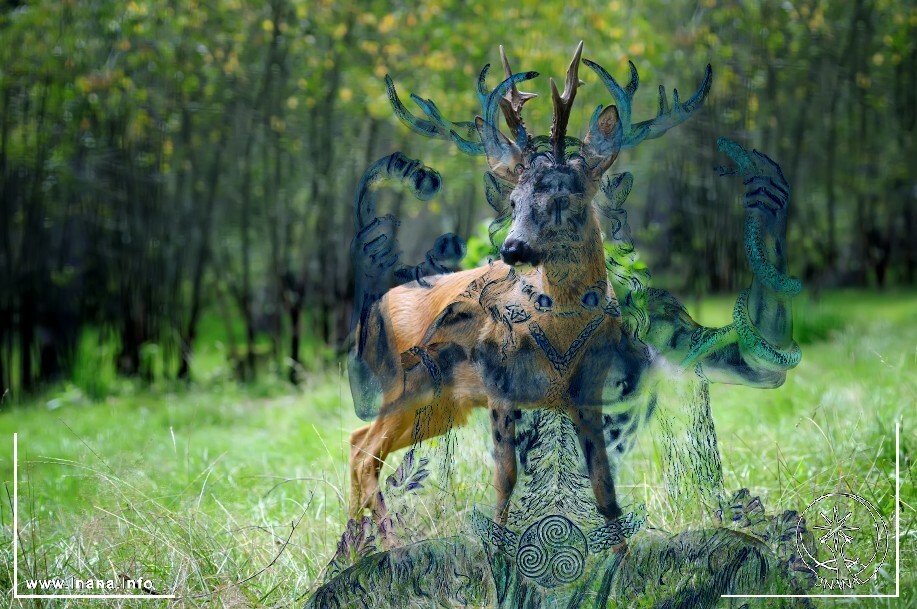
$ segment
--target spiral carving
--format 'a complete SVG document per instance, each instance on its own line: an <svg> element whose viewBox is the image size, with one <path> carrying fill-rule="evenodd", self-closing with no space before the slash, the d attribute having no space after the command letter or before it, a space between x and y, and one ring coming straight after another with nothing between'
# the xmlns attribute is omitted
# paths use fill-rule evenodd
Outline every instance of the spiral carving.
<svg viewBox="0 0 917 609"><path fill-rule="evenodd" d="M581 530L569 519L560 515L548 515L530 526L523 534L520 539L516 560L519 572L546 588L551 588L576 581L584 571L587 552L587 540Z"/></svg>

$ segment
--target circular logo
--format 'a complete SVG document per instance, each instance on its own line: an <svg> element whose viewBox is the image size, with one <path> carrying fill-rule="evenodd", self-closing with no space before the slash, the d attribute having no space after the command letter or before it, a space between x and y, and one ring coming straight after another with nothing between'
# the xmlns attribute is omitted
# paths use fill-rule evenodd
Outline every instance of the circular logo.
<svg viewBox="0 0 917 609"><path fill-rule="evenodd" d="M888 552L888 531L886 523L874 506L860 496L846 493L830 493L818 498L802 512L797 530L796 541L798 555L819 576L816 585L828 589L850 589L871 579L886 560ZM802 534L805 527L812 535Z"/></svg>
<svg viewBox="0 0 917 609"><path fill-rule="evenodd" d="M561 515L550 515L531 525L521 536L516 557L518 570L527 577L534 580L545 588L551 588L576 581L584 571L587 548L587 541L585 535L572 521Z"/></svg>

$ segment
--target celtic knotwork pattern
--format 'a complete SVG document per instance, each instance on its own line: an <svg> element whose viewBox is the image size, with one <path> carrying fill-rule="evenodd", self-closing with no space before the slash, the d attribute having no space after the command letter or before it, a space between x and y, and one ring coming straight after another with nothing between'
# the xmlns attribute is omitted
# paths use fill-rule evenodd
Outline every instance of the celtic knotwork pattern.
<svg viewBox="0 0 917 609"><path fill-rule="evenodd" d="M481 540L486 548L488 546L493 546L511 555L514 553L518 542L518 535L509 529L498 524L489 519L476 510L471 510L469 521L471 527L474 532Z"/></svg>
<svg viewBox="0 0 917 609"><path fill-rule="evenodd" d="M590 552L596 553L612 549L620 544L640 530L647 519L642 507L639 510L628 514L593 530L588 533L588 541Z"/></svg>
<svg viewBox="0 0 917 609"><path fill-rule="evenodd" d="M557 372L565 372L573 361L578 353L587 342L604 319L604 314L598 314L588 322L564 354L559 353L538 323L534 321L530 322L528 326L532 337L545 354Z"/></svg>
<svg viewBox="0 0 917 609"><path fill-rule="evenodd" d="M549 515L530 526L519 539L519 549L517 553L517 568L520 573L547 588L551 588L576 581L582 574L585 567L585 560L588 549L586 535L571 521L562 515Z"/></svg>

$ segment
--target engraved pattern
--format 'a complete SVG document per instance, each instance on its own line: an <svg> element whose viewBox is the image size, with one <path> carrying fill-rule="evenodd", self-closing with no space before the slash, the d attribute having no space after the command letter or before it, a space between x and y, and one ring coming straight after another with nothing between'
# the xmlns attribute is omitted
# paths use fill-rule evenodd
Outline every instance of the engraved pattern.
<svg viewBox="0 0 917 609"><path fill-rule="evenodd" d="M472 530L481 540L485 546L492 546L510 555L515 555L518 542L518 534L509 529L494 522L482 514L476 509L471 511L469 519Z"/></svg>
<svg viewBox="0 0 917 609"><path fill-rule="evenodd" d="M535 581L545 588L551 588L576 581L583 572L588 548L586 537L578 527L566 517L557 514L547 516L530 526L520 538L516 558L518 571L526 577Z"/></svg>
<svg viewBox="0 0 917 609"><path fill-rule="evenodd" d="M557 372L566 372L578 353L585 345L604 319L604 314L598 314L591 319L572 343L567 351L562 356L557 350L537 322L531 321L528 325L531 335L542 350Z"/></svg>
<svg viewBox="0 0 917 609"><path fill-rule="evenodd" d="M636 512L632 512L618 519L592 530L587 534L588 546L591 553L604 552L624 543L626 539L632 536L640 530L646 521L645 508L642 504Z"/></svg>

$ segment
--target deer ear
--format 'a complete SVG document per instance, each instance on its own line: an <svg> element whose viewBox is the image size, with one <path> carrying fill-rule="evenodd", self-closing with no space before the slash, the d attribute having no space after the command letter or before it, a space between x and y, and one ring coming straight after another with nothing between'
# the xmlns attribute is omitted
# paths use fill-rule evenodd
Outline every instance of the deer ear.
<svg viewBox="0 0 917 609"><path fill-rule="evenodd" d="M487 160L492 172L502 179L515 184L519 181L519 174L518 169L524 162L524 156L519 147L496 129L488 126L480 115L475 122L484 146Z"/></svg>
<svg viewBox="0 0 917 609"><path fill-rule="evenodd" d="M593 174L599 178L614 162L621 148L622 132L617 108L614 104L605 108L592 119L589 131L583 142L583 155L593 169Z"/></svg>

